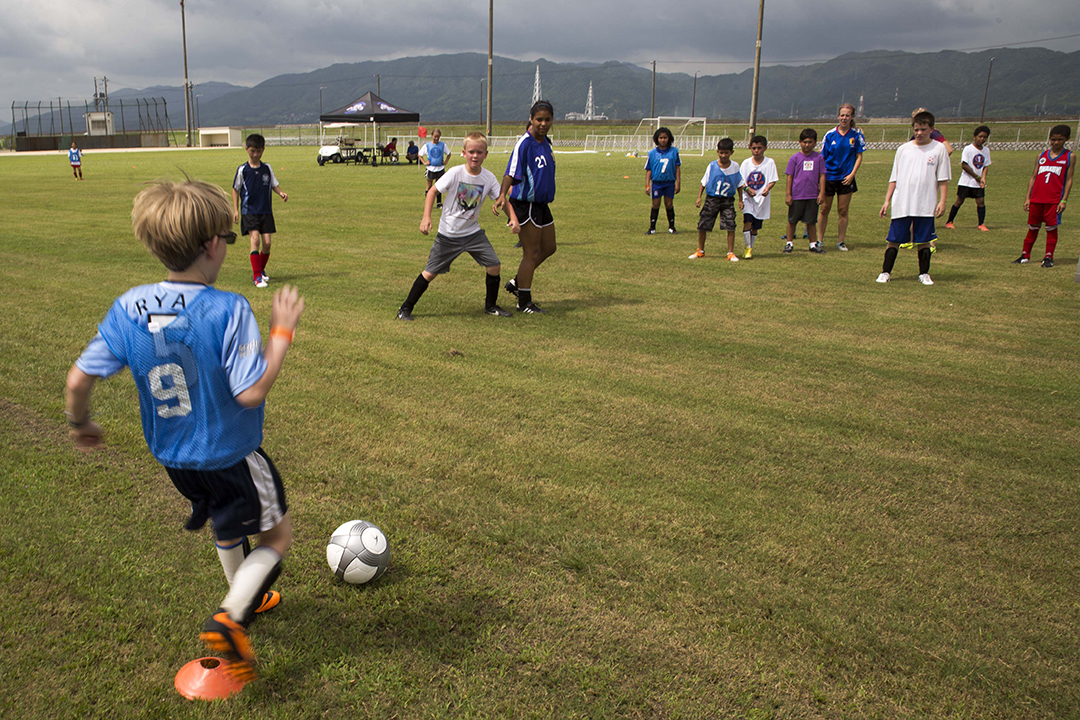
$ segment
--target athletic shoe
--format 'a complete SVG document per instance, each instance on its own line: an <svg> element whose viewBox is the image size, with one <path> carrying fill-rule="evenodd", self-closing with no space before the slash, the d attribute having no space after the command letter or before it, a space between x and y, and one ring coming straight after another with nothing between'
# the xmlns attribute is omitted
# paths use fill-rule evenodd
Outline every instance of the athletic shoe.
<svg viewBox="0 0 1080 720"><path fill-rule="evenodd" d="M918 275L918 280L921 284L929 286L934 284L928 273Z"/></svg>
<svg viewBox="0 0 1080 720"><path fill-rule="evenodd" d="M645 232L646 235L654 235L657 233L656 232L655 228L651 228Z"/></svg>
<svg viewBox="0 0 1080 720"><path fill-rule="evenodd" d="M1030 262L1029 257L1022 255L1011 263L1013 264L1027 264Z"/></svg>
<svg viewBox="0 0 1080 720"><path fill-rule="evenodd" d="M443 203L441 202L437 202L436 204L436 208L440 209L443 208Z"/></svg>
<svg viewBox="0 0 1080 720"><path fill-rule="evenodd" d="M414 319L412 315L410 310L403 307L400 307L398 311L396 316L398 320L407 321L413 321Z"/></svg>
<svg viewBox="0 0 1080 720"><path fill-rule="evenodd" d="M263 288L267 287L267 283L265 279L261 275L257 278L253 278L253 282L255 287L259 288Z"/></svg>
<svg viewBox="0 0 1080 720"><path fill-rule="evenodd" d="M673 235L678 233L678 231L673 227L669 227L668 232Z"/></svg>
<svg viewBox="0 0 1080 720"><path fill-rule="evenodd" d="M780 239L786 241L787 239L786 233L784 234L782 234Z"/></svg>
<svg viewBox="0 0 1080 720"><path fill-rule="evenodd" d="M522 246L522 244L520 240L513 246L516 249L520 249Z"/></svg>
<svg viewBox="0 0 1080 720"><path fill-rule="evenodd" d="M689 256L688 259L696 259L704 257L705 254L704 251L699 249Z"/></svg>
<svg viewBox="0 0 1080 720"><path fill-rule="evenodd" d="M793 252L793 245L790 241L784 244L786 245L782 251L783 253L787 253L789 254Z"/></svg>
<svg viewBox="0 0 1080 720"><path fill-rule="evenodd" d="M808 248L809 252L819 254L824 254L825 252L824 248L819 244L813 243Z"/></svg>
<svg viewBox="0 0 1080 720"><path fill-rule="evenodd" d="M882 283L886 283L890 281L892 276L887 272L883 272L879 274L875 282Z"/></svg>
<svg viewBox="0 0 1080 720"><path fill-rule="evenodd" d="M1054 262L1052 256L1046 256L1043 260L1041 264L1042 268L1050 268L1054 267Z"/></svg>
<svg viewBox="0 0 1080 720"><path fill-rule="evenodd" d="M899 245L899 249L910 249L913 247L913 243L909 242L907 242Z"/></svg>
<svg viewBox="0 0 1080 720"><path fill-rule="evenodd" d="M734 252L731 252L727 254L727 260L731 262L737 262L740 260Z"/></svg>
<svg viewBox="0 0 1080 720"><path fill-rule="evenodd" d="M955 227L954 223L950 221L945 224L945 227L949 229L955 229Z"/></svg>
<svg viewBox="0 0 1080 720"><path fill-rule="evenodd" d="M512 317L512 313L503 309L497 305L493 305L485 308L485 314L487 315L501 317Z"/></svg>
<svg viewBox="0 0 1080 720"><path fill-rule="evenodd" d="M751 259L752 257L752 248L748 246L745 249L743 257L745 259Z"/></svg>
<svg viewBox="0 0 1080 720"><path fill-rule="evenodd" d="M989 228L983 224L977 225L977 229L984 232L989 232Z"/></svg>
<svg viewBox="0 0 1080 720"><path fill-rule="evenodd" d="M256 674L253 665L255 658L246 629L231 619L226 611L220 609L208 619L199 637L209 650L223 654L229 662L224 669L235 680L245 683L256 679Z"/></svg>
<svg viewBox="0 0 1080 720"><path fill-rule="evenodd" d="M264 280L268 283L270 280L269 276L264 273L266 272L263 272L262 275L263 280Z"/></svg>
<svg viewBox="0 0 1080 720"><path fill-rule="evenodd" d="M841 241L842 242L838 242L836 246L839 251L846 252L850 249L846 246L845 242Z"/></svg>
<svg viewBox="0 0 1080 720"><path fill-rule="evenodd" d="M281 596L279 592L270 590L265 592L261 602L254 612L257 614L271 610L279 604L281 600Z"/></svg>
<svg viewBox="0 0 1080 720"><path fill-rule="evenodd" d="M524 306L517 306L517 311L521 313L528 314L543 314L546 312L540 308L533 302L529 302Z"/></svg>
<svg viewBox="0 0 1080 720"><path fill-rule="evenodd" d="M803 240L804 239L809 239L808 233L809 232L804 230Z"/></svg>
<svg viewBox="0 0 1080 720"><path fill-rule="evenodd" d="M936 245L932 242L930 245L930 250L931 254L935 254L937 251Z"/></svg>
<svg viewBox="0 0 1080 720"><path fill-rule="evenodd" d="M516 278L512 278L512 279L505 283L504 287L506 291L516 297L518 296L518 289L516 281Z"/></svg>

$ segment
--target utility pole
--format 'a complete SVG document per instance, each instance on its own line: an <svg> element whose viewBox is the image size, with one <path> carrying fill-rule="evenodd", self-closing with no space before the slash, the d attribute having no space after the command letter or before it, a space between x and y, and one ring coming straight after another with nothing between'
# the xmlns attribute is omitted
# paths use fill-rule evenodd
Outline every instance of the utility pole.
<svg viewBox="0 0 1080 720"><path fill-rule="evenodd" d="M763 18L764 4L765 0L759 0L759 11L757 37L755 55L755 64L753 80L750 120L750 136L752 137L756 134L756 130L758 99L762 38Z"/></svg>
<svg viewBox="0 0 1080 720"><path fill-rule="evenodd" d="M982 124L985 113L985 108L992 69L993 62L995 58L991 57L988 71L986 84L984 92L984 96L981 113L980 114L980 124Z"/></svg>
<svg viewBox="0 0 1080 720"><path fill-rule="evenodd" d="M486 131L489 138L493 130L492 122L493 55L493 8L494 0L489 0L489 20L487 72L487 120Z"/></svg>
<svg viewBox="0 0 1080 720"><path fill-rule="evenodd" d="M192 144L190 89L188 71L188 66L186 46L186 27L185 0L180 0L182 19L183 54L184 68L184 85L185 119L186 146L191 148Z"/></svg>
<svg viewBox="0 0 1080 720"><path fill-rule="evenodd" d="M650 117L656 118L655 107L655 98L656 76L656 63L655 59L652 63L652 93Z"/></svg>
<svg viewBox="0 0 1080 720"><path fill-rule="evenodd" d="M694 77L693 86L692 105L692 109L691 116L696 118L696 84L698 72L695 72Z"/></svg>
<svg viewBox="0 0 1080 720"><path fill-rule="evenodd" d="M381 75L377 74L375 76L377 80L377 93L376 93L381 99Z"/></svg>

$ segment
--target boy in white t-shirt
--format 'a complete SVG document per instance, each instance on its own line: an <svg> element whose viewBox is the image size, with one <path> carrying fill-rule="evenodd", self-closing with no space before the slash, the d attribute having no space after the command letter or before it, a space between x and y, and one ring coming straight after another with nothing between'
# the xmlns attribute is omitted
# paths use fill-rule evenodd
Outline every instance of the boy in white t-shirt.
<svg viewBox="0 0 1080 720"><path fill-rule="evenodd" d="M961 173L958 182L956 199L950 210L946 228L955 229L953 222L961 206L968 197L974 198L977 206L978 229L985 232L989 230L985 224L985 206L984 201L987 172L988 167L991 163L989 149L985 147L991 130L988 126L982 125L975 129L973 142L963 148L961 159Z"/></svg>
<svg viewBox="0 0 1080 720"><path fill-rule="evenodd" d="M463 155L467 163L452 168L436 180L427 192L423 217L420 226L420 232L427 236L432 226L431 214L437 196L446 195L446 206L442 212L438 230L425 268L415 280L408 296L397 312L397 319L412 322L412 309L436 275L448 272L452 262L463 253L468 252L486 271L486 291L485 314L499 317L512 317L511 313L499 307L496 302L500 286L501 263L478 221L479 212L485 198L499 199L500 182L492 173L481 166L488 153L486 135L474 131L465 138ZM507 212L514 227L518 224L512 208L507 204ZM495 215L499 215L498 205L492 207Z"/></svg>
<svg viewBox="0 0 1080 720"><path fill-rule="evenodd" d="M740 173L745 183L742 189L744 206L743 215L744 222L743 233L745 245L744 258L750 260L758 232L763 227L763 221L770 218L770 191L778 180L778 175L775 163L771 158L765 157L767 138L758 134L752 138L749 145L751 157L744 160L740 166Z"/></svg>
<svg viewBox="0 0 1080 720"><path fill-rule="evenodd" d="M891 220L882 270L876 281L880 283L890 282L892 269L901 244L912 243L918 248L919 282L925 285L934 285L929 273L931 253L930 242L935 234L934 219L944 213L948 183L951 178L950 158L945 145L930 138L935 119L931 113L924 111L915 114L911 120L914 139L900 146L896 152L884 203L879 214L884 219L892 203Z"/></svg>

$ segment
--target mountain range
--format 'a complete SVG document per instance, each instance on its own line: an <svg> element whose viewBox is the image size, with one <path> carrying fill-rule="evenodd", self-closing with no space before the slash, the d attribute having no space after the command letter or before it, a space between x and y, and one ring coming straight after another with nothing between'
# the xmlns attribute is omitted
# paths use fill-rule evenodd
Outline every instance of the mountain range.
<svg viewBox="0 0 1080 720"><path fill-rule="evenodd" d="M906 116L915 106L927 106L941 118L980 115L985 93L987 118L1080 113L1080 52L1064 53L1041 48L1002 48L977 52L910 53L895 51L848 53L825 62L797 66L775 65L761 68L758 116L762 119L833 117L840 102L862 103L864 117ZM392 104L420 113L423 122L480 121L486 99L486 55L477 52L338 64L304 73L280 75L248 88L213 81L195 85L200 125L263 126L317 122L320 112L335 110L371 90ZM494 60L494 121L505 122L527 119L536 70L539 66L543 96L553 103L560 118L567 112L583 112L591 82L596 111L616 121L659 115L743 118L749 116L753 69L734 74L692 76L686 73L656 73L653 101L653 73L648 69L625 63L557 63L542 59L526 62L496 56ZM158 86L112 91L109 98L164 97L168 103L170 123L175 130L184 127L182 88Z"/></svg>

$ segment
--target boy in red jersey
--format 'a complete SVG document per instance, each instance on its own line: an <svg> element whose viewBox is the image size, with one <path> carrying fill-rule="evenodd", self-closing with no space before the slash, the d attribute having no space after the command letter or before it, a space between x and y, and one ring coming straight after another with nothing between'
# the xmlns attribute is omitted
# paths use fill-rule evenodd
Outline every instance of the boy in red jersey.
<svg viewBox="0 0 1080 720"><path fill-rule="evenodd" d="M1068 125L1057 125L1052 128L1049 135L1050 149L1040 154L1031 176L1024 208L1028 213L1028 232L1024 241L1022 255L1012 262L1016 264L1027 264L1041 225L1046 224L1046 251L1041 267L1054 267L1053 256L1058 238L1057 230L1060 220L1060 214L1064 212L1072 184L1074 165L1071 152L1063 148L1072 133Z"/></svg>

